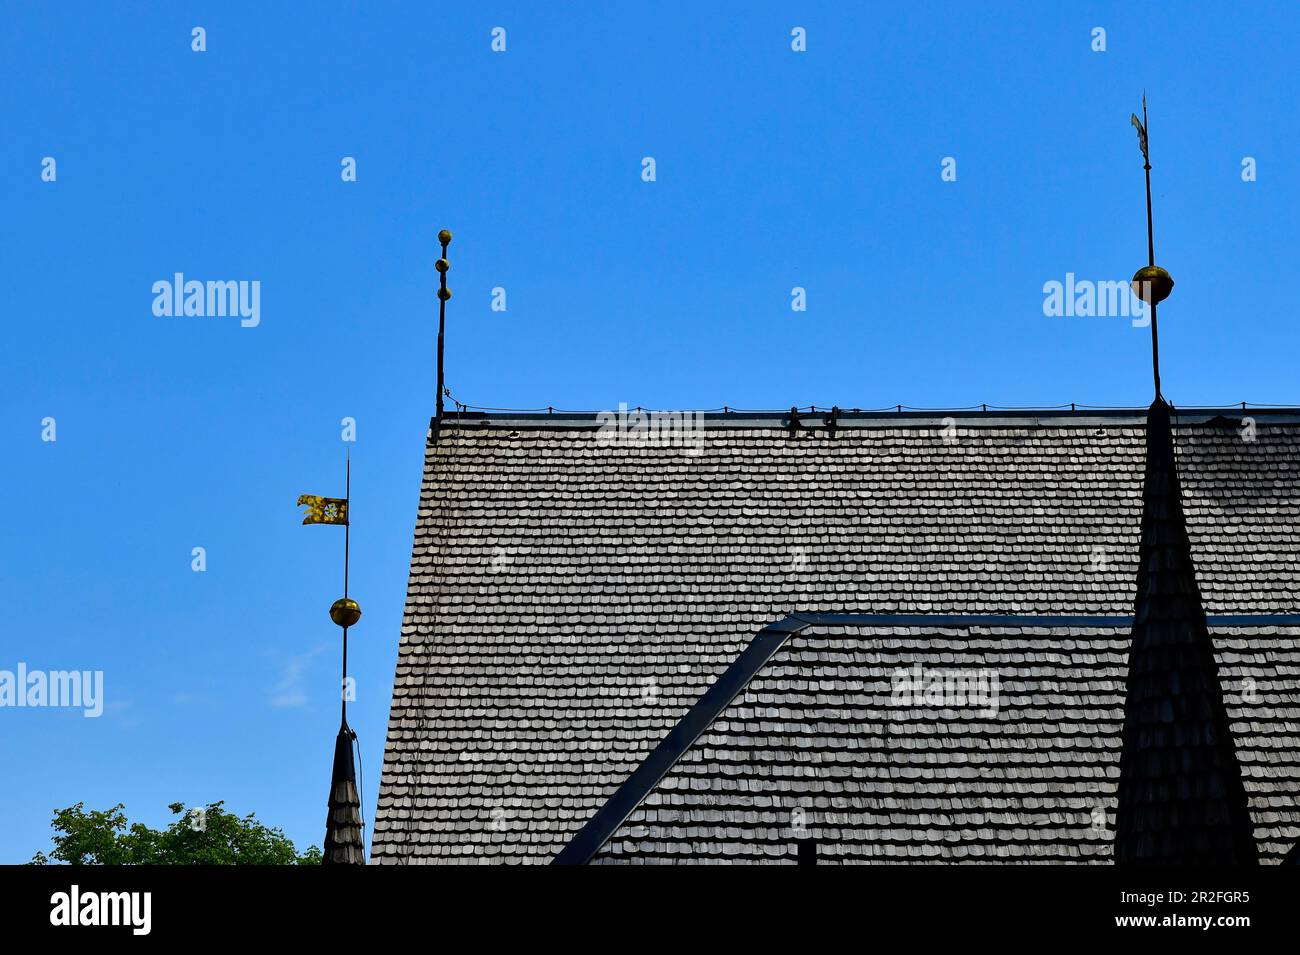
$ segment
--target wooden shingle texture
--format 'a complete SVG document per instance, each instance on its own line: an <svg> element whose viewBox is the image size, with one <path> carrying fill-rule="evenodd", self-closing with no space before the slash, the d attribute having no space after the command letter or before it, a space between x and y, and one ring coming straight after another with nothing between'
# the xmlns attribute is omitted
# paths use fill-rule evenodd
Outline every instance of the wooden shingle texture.
<svg viewBox="0 0 1300 955"><path fill-rule="evenodd" d="M1020 420L910 416L813 429L796 438L777 426L712 418L699 448L599 443L590 422L524 423L492 418L447 426L427 451L372 848L375 862L548 862L761 628L791 612L876 613L1127 614L1132 611L1141 505L1145 429L1141 419L1046 415ZM1189 535L1208 613L1300 613L1300 433L1292 419L1259 414L1253 442L1234 427L1175 421ZM917 859L938 857L966 823L944 805L939 763L913 766L916 795L937 805L898 816L897 829L936 836L879 841ZM1092 635L1071 652L1105 660L1096 677L1110 681L1126 650L1127 637ZM1092 724L1050 719L1050 701L1039 701L1044 733L1071 741L1118 717L1094 715ZM1032 834L1002 851L1031 853ZM1069 858L1091 858L1084 839ZM830 734L827 745L850 746L842 734Z"/></svg>
<svg viewBox="0 0 1300 955"><path fill-rule="evenodd" d="M894 628L813 629L792 637L605 844L593 863L752 862L795 863L800 840L815 840L819 863L1108 863L1112 862L1129 632L1102 628ZM1275 863L1300 836L1300 628L1219 629L1221 677L1262 858ZM897 694L898 678L919 673L926 692ZM925 693L943 686L950 694L928 702ZM944 676L956 671L970 682L946 682ZM965 688L965 698L950 695L953 687Z"/></svg>

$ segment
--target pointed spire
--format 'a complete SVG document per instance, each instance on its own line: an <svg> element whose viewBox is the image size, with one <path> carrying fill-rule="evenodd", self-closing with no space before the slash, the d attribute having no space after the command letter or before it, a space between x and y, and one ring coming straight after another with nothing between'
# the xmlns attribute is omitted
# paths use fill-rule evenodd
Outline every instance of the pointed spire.
<svg viewBox="0 0 1300 955"><path fill-rule="evenodd" d="M1138 131L1146 181L1148 264L1133 277L1134 292L1150 306L1155 398L1148 412L1139 564L1127 678L1114 858L1117 864L1254 864L1257 858L1252 825L1187 532L1173 442L1170 407L1161 394L1156 306L1172 291L1173 279L1154 260L1147 107L1143 92L1143 120L1130 119Z"/></svg>
<svg viewBox="0 0 1300 955"><path fill-rule="evenodd" d="M366 864L359 796L352 750L354 735L345 722L341 727L337 737L332 772L322 864Z"/></svg>
<svg viewBox="0 0 1300 955"><path fill-rule="evenodd" d="M348 675L348 629L359 621L362 608L349 595L350 513L350 448L345 468L345 499L340 499L303 495L298 500L299 505L307 504L309 511L304 523L324 523L344 525L344 596L333 603L329 610L330 619L342 629L342 680L340 685L341 721L336 743L328 802L326 830L322 864L365 864L365 848L360 801L352 750L356 735L348 726L346 705L350 691Z"/></svg>
<svg viewBox="0 0 1300 955"><path fill-rule="evenodd" d="M1255 864L1257 857L1251 820L1188 538L1173 447L1169 405L1158 397L1148 411L1146 464L1138 578L1126 692L1115 845L1116 864L1232 865Z"/></svg>

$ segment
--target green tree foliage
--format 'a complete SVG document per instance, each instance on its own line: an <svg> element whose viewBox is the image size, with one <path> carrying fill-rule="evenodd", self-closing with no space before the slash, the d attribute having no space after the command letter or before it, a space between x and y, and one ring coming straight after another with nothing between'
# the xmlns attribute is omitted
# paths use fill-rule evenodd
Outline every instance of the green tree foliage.
<svg viewBox="0 0 1300 955"><path fill-rule="evenodd" d="M179 817L164 830L154 830L140 823L128 823L122 803L104 811L85 811L83 802L56 812L52 822L54 847L49 856L38 852L31 863L43 865L52 861L76 865L271 865L320 864L322 852L314 845L301 854L280 829L266 827L251 813L243 818L224 810L220 801L199 809L188 809L181 803L169 804L170 811Z"/></svg>

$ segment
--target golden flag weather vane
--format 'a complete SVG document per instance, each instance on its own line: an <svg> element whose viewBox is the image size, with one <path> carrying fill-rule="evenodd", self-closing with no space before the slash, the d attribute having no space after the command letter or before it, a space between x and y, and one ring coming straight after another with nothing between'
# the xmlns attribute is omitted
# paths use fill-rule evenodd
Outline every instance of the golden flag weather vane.
<svg viewBox="0 0 1300 955"><path fill-rule="evenodd" d="M302 521L303 525L312 524L322 524L345 525L349 524L348 505L348 500L303 494L297 498L297 506L306 505L308 509Z"/></svg>

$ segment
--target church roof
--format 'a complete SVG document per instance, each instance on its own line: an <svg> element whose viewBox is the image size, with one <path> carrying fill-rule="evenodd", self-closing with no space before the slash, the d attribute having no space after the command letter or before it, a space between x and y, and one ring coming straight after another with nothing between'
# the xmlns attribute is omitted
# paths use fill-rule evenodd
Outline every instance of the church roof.
<svg viewBox="0 0 1300 955"><path fill-rule="evenodd" d="M803 822L821 857L915 859L1003 857L1110 861L1127 636L1138 564L1146 411L839 414L829 428L824 415L738 414L707 415L700 440L600 439L604 419L591 415L450 415L427 451L372 851L374 861L551 861L597 813L765 627L792 614L1108 616L1090 626L908 624L843 633L800 633L752 677L750 703L740 696L678 760L596 858L661 861L689 849L699 858L726 859L762 846L765 859L794 858L788 815L805 799ZM1300 613L1300 419L1294 411L1177 411L1173 425L1189 540L1208 614L1272 616L1273 621L1211 625L1263 859L1277 858L1300 834L1300 821L1290 809L1300 788L1300 679L1287 615ZM969 706L952 715L892 718L878 699L886 667L996 669L1004 699L992 721ZM1098 805L1105 825L1091 836Z"/></svg>

